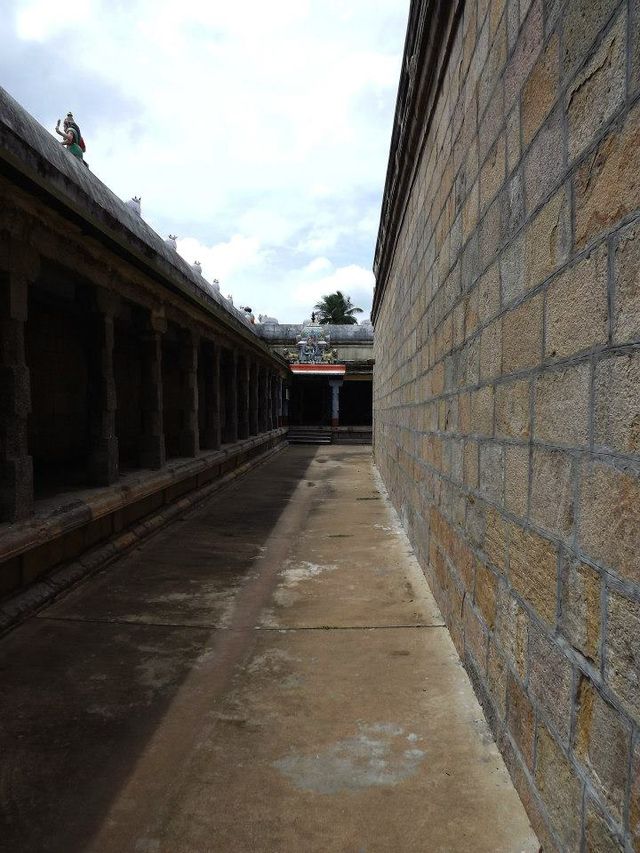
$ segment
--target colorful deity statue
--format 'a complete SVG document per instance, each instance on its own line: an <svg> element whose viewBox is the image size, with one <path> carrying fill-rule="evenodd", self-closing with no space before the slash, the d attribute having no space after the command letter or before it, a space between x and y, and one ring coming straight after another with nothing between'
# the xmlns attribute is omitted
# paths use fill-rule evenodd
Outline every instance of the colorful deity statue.
<svg viewBox="0 0 640 853"><path fill-rule="evenodd" d="M56 125L56 133L63 137L62 143L74 156L82 161L84 160L84 153L86 147L79 128L71 112L68 112L63 122L64 131L59 130L61 121L59 118Z"/></svg>

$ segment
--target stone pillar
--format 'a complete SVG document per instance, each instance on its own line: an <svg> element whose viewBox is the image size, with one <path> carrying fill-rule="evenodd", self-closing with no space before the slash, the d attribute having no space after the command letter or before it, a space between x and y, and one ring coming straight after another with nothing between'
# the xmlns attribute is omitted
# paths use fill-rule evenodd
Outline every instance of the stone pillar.
<svg viewBox="0 0 640 853"><path fill-rule="evenodd" d="M207 352L208 356L203 366L205 390L204 399L198 403L205 406L205 426L202 437L202 446L208 449L219 450L221 443L220 391L220 347L214 344L205 346L203 354Z"/></svg>
<svg viewBox="0 0 640 853"><path fill-rule="evenodd" d="M29 517L33 511L33 464L28 448L28 415L31 409L30 377L25 355L25 326L28 310L28 285L37 277L39 261L29 246L0 244L0 522L14 522Z"/></svg>
<svg viewBox="0 0 640 853"><path fill-rule="evenodd" d="M187 329L184 333L181 349L182 373L183 384L182 393L182 425L179 441L179 452L182 457L195 457L199 451L198 396L198 369L199 337L197 333Z"/></svg>
<svg viewBox="0 0 640 853"><path fill-rule="evenodd" d="M238 438L243 439L249 438L250 433L250 363L247 356L243 356L239 361L238 366Z"/></svg>
<svg viewBox="0 0 640 853"><path fill-rule="evenodd" d="M156 469L165 465L166 457L163 418L162 355L162 334L167 330L165 317L158 314L151 314L149 327L142 337L143 373L141 411L142 409L142 433L140 453L140 467Z"/></svg>
<svg viewBox="0 0 640 853"><path fill-rule="evenodd" d="M290 385L285 381L282 397L282 421L281 426L289 426L289 407L290 389Z"/></svg>
<svg viewBox="0 0 640 853"><path fill-rule="evenodd" d="M105 486L116 482L119 476L119 453L115 422L117 404L113 362L114 332L114 317L118 307L118 297L108 291L99 289L96 294L91 317L91 333L89 343L88 365L89 369L89 481L92 485Z"/></svg>
<svg viewBox="0 0 640 853"><path fill-rule="evenodd" d="M260 365L258 367L259 406L258 410L259 414L258 420L260 433L265 432L268 428L268 408L267 385L267 371L264 366Z"/></svg>
<svg viewBox="0 0 640 853"><path fill-rule="evenodd" d="M266 420L266 430L271 431L273 428L273 373L267 368L265 382L266 387L265 392Z"/></svg>
<svg viewBox="0 0 640 853"><path fill-rule="evenodd" d="M237 368L238 364L237 352L230 349L225 372L225 414L226 418L225 429L225 442L232 443L238 441L238 372Z"/></svg>
<svg viewBox="0 0 640 853"><path fill-rule="evenodd" d="M250 365L250 389L249 393L250 397L250 435L257 435L259 432L259 367L255 362Z"/></svg>
<svg viewBox="0 0 640 853"><path fill-rule="evenodd" d="M340 389L343 383L343 380L329 380L329 384L331 387L332 395L331 426L335 427L339 426L339 395Z"/></svg>
<svg viewBox="0 0 640 853"><path fill-rule="evenodd" d="M283 380L281 376L277 374L276 379L276 427L283 427Z"/></svg>
<svg viewBox="0 0 640 853"><path fill-rule="evenodd" d="M272 429L276 429L279 425L279 407L278 402L279 376L273 372L271 375L271 400L272 422Z"/></svg>

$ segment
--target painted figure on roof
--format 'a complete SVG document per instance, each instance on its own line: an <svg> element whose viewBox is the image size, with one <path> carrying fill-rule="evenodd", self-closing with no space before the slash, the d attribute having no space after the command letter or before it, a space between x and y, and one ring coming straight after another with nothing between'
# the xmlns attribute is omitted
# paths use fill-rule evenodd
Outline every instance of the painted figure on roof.
<svg viewBox="0 0 640 853"><path fill-rule="evenodd" d="M62 144L76 157L81 160L84 160L84 153L86 147L79 128L71 112L68 112L63 122L63 131L59 130L61 121L59 118L56 125L56 133L63 137Z"/></svg>

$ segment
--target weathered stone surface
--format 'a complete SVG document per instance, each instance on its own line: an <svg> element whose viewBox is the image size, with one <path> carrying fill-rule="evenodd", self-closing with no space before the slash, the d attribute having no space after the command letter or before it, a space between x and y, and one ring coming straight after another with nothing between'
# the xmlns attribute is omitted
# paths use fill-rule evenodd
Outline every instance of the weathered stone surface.
<svg viewBox="0 0 640 853"><path fill-rule="evenodd" d="M529 633L528 660L529 692L535 701L546 723L550 723L566 745L568 745L571 715L573 677L572 666L559 647L536 626L531 626Z"/></svg>
<svg viewBox="0 0 640 853"><path fill-rule="evenodd" d="M485 553L490 562L496 567L499 572L504 572L507 543L507 524L503 515L492 508L488 508L486 514L484 535L482 544Z"/></svg>
<svg viewBox="0 0 640 853"><path fill-rule="evenodd" d="M607 824L599 810L592 801L588 800L586 805L585 826L585 849L586 853L624 853L623 848L621 844Z"/></svg>
<svg viewBox="0 0 640 853"><path fill-rule="evenodd" d="M632 755L631 778L631 789L629 805L629 823L634 845L634 850L640 849L640 739L636 738Z"/></svg>
<svg viewBox="0 0 640 853"><path fill-rule="evenodd" d="M478 444L475 440L471 439L465 442L464 449L464 484L473 489L478 488L479 480L478 455Z"/></svg>
<svg viewBox="0 0 640 853"><path fill-rule="evenodd" d="M605 246L601 246L586 258L558 275L550 284L547 294L545 308L546 337L544 354L548 357L564 357L606 342L608 309L607 294L607 252Z"/></svg>
<svg viewBox="0 0 640 853"><path fill-rule="evenodd" d="M626 26L626 15L622 10L618 15L617 20L591 60L583 71L576 77L567 94L568 100L567 116L569 137L568 142L570 160L575 159L587 148L600 129L605 126L623 102L625 97L626 75L626 57L625 48Z"/></svg>
<svg viewBox="0 0 640 853"><path fill-rule="evenodd" d="M542 283L568 259L571 242L571 231L570 208L568 193L568 186L563 186L536 215L527 228L524 257L524 289L528 290Z"/></svg>
<svg viewBox="0 0 640 853"><path fill-rule="evenodd" d="M559 181L564 171L564 160L561 154L564 148L563 113L558 108L545 122L531 146L524 160L525 195L527 211L532 212Z"/></svg>
<svg viewBox="0 0 640 853"><path fill-rule="evenodd" d="M556 620L557 579L557 552L554 545L534 532L525 530L516 525L510 525L509 548L509 578L513 587L547 624L554 625Z"/></svg>
<svg viewBox="0 0 640 853"><path fill-rule="evenodd" d="M493 264L485 274L480 279L478 283L478 310L480 322L484 324L498 313L500 306L500 287L499 268L497 264Z"/></svg>
<svg viewBox="0 0 640 853"><path fill-rule="evenodd" d="M608 596L607 611L608 622L605 649L605 680L628 712L637 721L640 717L640 603L632 600L614 591L610 591Z"/></svg>
<svg viewBox="0 0 640 853"><path fill-rule="evenodd" d="M594 686L586 677L582 677L578 688L575 745L575 753L587 770L596 789L600 791L617 821L622 822L628 770L628 757L631 739L631 729L629 723L608 703L603 699Z"/></svg>
<svg viewBox="0 0 640 853"><path fill-rule="evenodd" d="M495 624L496 612L497 578L495 574L482 562L478 561L476 568L475 587L475 602L481 613L488 629L493 630Z"/></svg>
<svg viewBox="0 0 640 853"><path fill-rule="evenodd" d="M526 379L501 383L496 386L495 399L495 419L496 437L528 438L530 430L530 381Z"/></svg>
<svg viewBox="0 0 640 853"><path fill-rule="evenodd" d="M500 258L500 274L503 304L508 304L525 293L526 285L525 258L525 235L521 233L508 242Z"/></svg>
<svg viewBox="0 0 640 853"><path fill-rule="evenodd" d="M574 462L565 452L534 447L532 461L530 517L537 525L556 536L567 540L573 530L574 514Z"/></svg>
<svg viewBox="0 0 640 853"><path fill-rule="evenodd" d="M630 62L629 96L634 97L640 88L640 0L631 0L629 7L629 12L630 18L628 30L631 39L629 47Z"/></svg>
<svg viewBox="0 0 640 853"><path fill-rule="evenodd" d="M503 373L508 373L537 365L541 361L542 353L542 296L538 294L505 314L503 318Z"/></svg>
<svg viewBox="0 0 640 853"><path fill-rule="evenodd" d="M524 184L522 171L518 169L507 182L502 209L503 221L501 227L502 233L505 239L512 239L524 221L525 212Z"/></svg>
<svg viewBox="0 0 640 853"><path fill-rule="evenodd" d="M506 695L507 669L505 660L495 643L490 641L489 645L487 675L489 691L494 705L500 718L504 720L506 713Z"/></svg>
<svg viewBox="0 0 640 853"><path fill-rule="evenodd" d="M560 746L544 726L539 725L537 732L537 754L535 776L536 784L549 813L554 828L567 851L578 851L580 843L582 786L579 780L574 774L570 763Z"/></svg>
<svg viewBox="0 0 640 853"><path fill-rule="evenodd" d="M505 508L514 514L524 517L527 513L529 470L529 447L509 445L505 447Z"/></svg>
<svg viewBox="0 0 640 853"><path fill-rule="evenodd" d="M493 432L494 398L494 391L492 386L485 386L470 393L471 409L471 422L472 432L479 435L491 436Z"/></svg>
<svg viewBox="0 0 640 853"><path fill-rule="evenodd" d="M589 556L600 564L611 569L624 578L638 582L640 578L640 551L638 547L638 531L640 527L640 482L634 473L620 470L600 462L583 465L580 498L578 530L578 541L580 546Z"/></svg>
<svg viewBox="0 0 640 853"><path fill-rule="evenodd" d="M587 445L589 438L589 419L591 368L589 362L584 363L557 371L550 371L541 375L536 379L534 391L534 434L536 439L553 444L566 445L574 447Z"/></svg>
<svg viewBox="0 0 640 853"><path fill-rule="evenodd" d="M561 571L561 629L570 644L596 665L600 664L601 620L601 600L602 580L600 575L592 566L565 556Z"/></svg>
<svg viewBox="0 0 640 853"><path fill-rule="evenodd" d="M636 351L629 354L603 360L596 366L595 381L595 444L625 454L640 454L640 352Z"/></svg>
<svg viewBox="0 0 640 853"><path fill-rule="evenodd" d="M505 144L505 138L502 134L496 142L489 153L481 169L480 176L480 209L484 210L489 203L494 197L504 182L505 178L505 161L506 157Z"/></svg>
<svg viewBox="0 0 640 853"><path fill-rule="evenodd" d="M565 77L574 72L577 66L582 63L588 55L597 36L611 14L614 7L612 0L589 0L589 2L569 2L564 9L563 32L562 71Z"/></svg>
<svg viewBox="0 0 640 853"><path fill-rule="evenodd" d="M481 380L492 379L500 375L501 367L502 345L502 324L500 319L496 319L489 325L482 330L480 346L480 376Z"/></svg>
<svg viewBox="0 0 640 853"><path fill-rule="evenodd" d="M520 32L515 49L507 65L505 72L505 105L508 112L513 104L536 61L542 45L543 35L543 7L542 0L535 0L530 13ZM515 10L517 16L516 27L520 26L519 9ZM519 3L511 4L517 7Z"/></svg>
<svg viewBox="0 0 640 853"><path fill-rule="evenodd" d="M613 129L579 168L574 177L575 215L575 241L578 249L583 247L596 236L611 229L625 216L637 209L640 186L640 147L637 143L640 132L640 104L636 104L626 117L622 125Z"/></svg>
<svg viewBox="0 0 640 853"><path fill-rule="evenodd" d="M533 757L535 730L535 717L531 701L513 675L509 672L507 683L507 722L509 730L515 741L529 770L533 770Z"/></svg>
<svg viewBox="0 0 640 853"><path fill-rule="evenodd" d="M507 116L506 132L507 173L511 174L516 167L520 160L521 154L520 129L520 105L517 101Z"/></svg>
<svg viewBox="0 0 640 853"><path fill-rule="evenodd" d="M500 584L498 588L496 616L496 635L504 652L506 659L524 682L527 672L527 647L530 622L525 611L509 590L507 584Z"/></svg>
<svg viewBox="0 0 640 853"><path fill-rule="evenodd" d="M554 33L545 50L540 54L525 86L522 93L521 111L523 142L526 148L544 120L551 110L557 98L559 90L559 44L558 35Z"/></svg>
<svg viewBox="0 0 640 853"><path fill-rule="evenodd" d="M504 483L504 448L500 444L482 443L480 447L480 491L490 500L497 503L502 503Z"/></svg>
<svg viewBox="0 0 640 853"><path fill-rule="evenodd" d="M615 291L613 315L613 335L615 343L621 343L640 338L640 225L635 223L622 231L618 242L615 248L614 260L615 280Z"/></svg>

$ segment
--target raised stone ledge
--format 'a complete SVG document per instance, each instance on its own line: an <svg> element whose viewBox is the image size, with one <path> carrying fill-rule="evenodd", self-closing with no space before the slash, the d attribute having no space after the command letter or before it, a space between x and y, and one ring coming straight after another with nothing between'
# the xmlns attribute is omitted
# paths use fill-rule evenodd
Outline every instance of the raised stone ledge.
<svg viewBox="0 0 640 853"><path fill-rule="evenodd" d="M86 166L62 147L59 142L0 86L0 171L12 174L12 178L47 197L48 202L65 209L65 214L76 220L80 219L101 241L152 276L154 280L196 302L220 321L244 337L251 336L254 343L259 336L256 327L251 324L244 313L233 306L201 277L197 275L180 255L165 244L164 240L140 217L135 214Z"/></svg>
<svg viewBox="0 0 640 853"><path fill-rule="evenodd" d="M372 343L374 334L373 327L369 325L326 324L322 326L322 330L329 334L332 343ZM291 342L296 340L303 330L303 324L261 324L256 327L260 336L266 340Z"/></svg>
<svg viewBox="0 0 640 853"><path fill-rule="evenodd" d="M117 534L125 534L128 528L184 496L202 488L223 477L262 453L285 443L287 430L282 427L239 441L220 450L203 452L195 459L173 459L160 471L137 471L123 478L114 486L76 491L36 503L34 517L24 522L0 525L0 594L10 594L34 581L58 565L74 559L89 548ZM10 575L16 579L12 585Z"/></svg>

